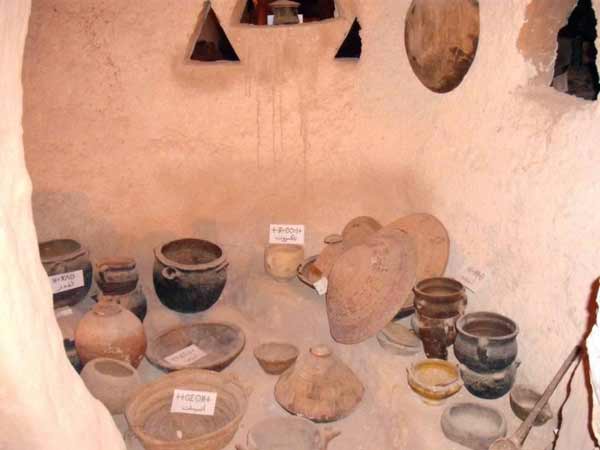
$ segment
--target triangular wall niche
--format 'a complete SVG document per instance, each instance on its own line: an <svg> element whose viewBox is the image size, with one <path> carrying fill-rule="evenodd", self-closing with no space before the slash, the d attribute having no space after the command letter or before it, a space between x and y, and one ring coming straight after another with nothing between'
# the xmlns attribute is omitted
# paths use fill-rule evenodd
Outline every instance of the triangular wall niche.
<svg viewBox="0 0 600 450"><path fill-rule="evenodd" d="M359 19L355 19L346 37L340 47L335 57L336 58L353 58L358 59L361 57L362 49L362 41L360 35L361 26L358 20Z"/></svg>
<svg viewBox="0 0 600 450"><path fill-rule="evenodd" d="M217 61L221 60L230 61L239 61L239 58L223 29L218 19L209 2L207 2L200 18L199 23L193 36L189 58L195 61Z"/></svg>

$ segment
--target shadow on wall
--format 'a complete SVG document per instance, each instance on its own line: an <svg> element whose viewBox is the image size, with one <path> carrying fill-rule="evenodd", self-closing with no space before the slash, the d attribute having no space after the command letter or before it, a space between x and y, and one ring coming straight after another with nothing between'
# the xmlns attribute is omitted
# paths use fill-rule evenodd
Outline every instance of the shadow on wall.
<svg viewBox="0 0 600 450"><path fill-rule="evenodd" d="M592 284L588 298L587 308L588 316L585 333L581 344L585 349L585 340L590 334L597 320L598 308L597 299L600 288L600 279L596 279ZM582 362L586 385L588 408L588 427L589 433L596 446L600 445L596 440L592 425L593 417L593 401L592 396L594 396L591 379L591 370L589 362L589 357L585 356Z"/></svg>

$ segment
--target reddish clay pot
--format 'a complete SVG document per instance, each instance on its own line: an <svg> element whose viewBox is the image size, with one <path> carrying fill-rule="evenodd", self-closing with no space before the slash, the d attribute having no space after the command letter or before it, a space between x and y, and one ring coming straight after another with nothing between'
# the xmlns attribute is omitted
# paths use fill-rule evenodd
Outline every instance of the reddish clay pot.
<svg viewBox="0 0 600 450"><path fill-rule="evenodd" d="M138 368L146 349L146 338L142 323L134 314L115 303L98 303L82 318L75 332L75 345L81 361L84 365L90 360L101 357L106 357L124 361Z"/></svg>
<svg viewBox="0 0 600 450"><path fill-rule="evenodd" d="M435 278L429 278L418 282L413 289L414 295L414 305L417 312L422 315L431 318L447 318L455 316L457 314L463 315L467 304L467 298L464 286L459 282L451 278L437 277Z"/></svg>

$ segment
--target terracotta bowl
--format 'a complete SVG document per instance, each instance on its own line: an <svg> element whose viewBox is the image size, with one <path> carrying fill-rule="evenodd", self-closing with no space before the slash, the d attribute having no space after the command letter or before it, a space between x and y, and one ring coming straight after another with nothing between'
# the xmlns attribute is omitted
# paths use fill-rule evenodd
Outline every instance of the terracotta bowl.
<svg viewBox="0 0 600 450"><path fill-rule="evenodd" d="M461 389L462 385L460 381L459 372L457 365L444 360L436 359L424 359L414 363L407 369L408 381L411 388L422 398L425 403L432 404L438 404L445 399L455 394Z"/></svg>
<svg viewBox="0 0 600 450"><path fill-rule="evenodd" d="M295 362L299 354L298 348L292 344L284 343L269 342L260 345L254 349L254 355L260 365L267 374L277 375L282 373L286 370Z"/></svg>
<svg viewBox="0 0 600 450"><path fill-rule="evenodd" d="M531 387L523 385L515 385L510 393L510 404L512 409L516 416L523 420L525 420L533 408L537 401L541 398L541 394L536 391ZM548 404L547 403L534 421L534 426L540 426L544 424L552 418L553 414Z"/></svg>
<svg viewBox="0 0 600 450"><path fill-rule="evenodd" d="M290 244L270 244L265 248L264 259L264 265L267 273L277 280L283 281L292 279L296 275L298 266L304 261L304 248L302 245Z"/></svg>
<svg viewBox="0 0 600 450"><path fill-rule="evenodd" d="M507 425L504 417L497 409L479 404L473 403L459 403L450 406L445 409L442 415L441 422L441 427L446 437L451 440L474 450L488 450L489 446L495 441L500 438L506 436L507 430Z"/></svg>

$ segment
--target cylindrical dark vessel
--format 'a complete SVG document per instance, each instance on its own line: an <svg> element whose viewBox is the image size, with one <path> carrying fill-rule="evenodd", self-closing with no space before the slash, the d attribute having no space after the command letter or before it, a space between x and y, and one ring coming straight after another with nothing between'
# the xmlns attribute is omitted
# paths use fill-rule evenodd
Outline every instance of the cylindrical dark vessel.
<svg viewBox="0 0 600 450"><path fill-rule="evenodd" d="M463 365L460 366L460 372L465 386L470 393L477 397L484 399L497 399L507 394L512 388L516 379L516 375L520 362L517 360L505 368L495 372L483 373L479 373L468 368Z"/></svg>
<svg viewBox="0 0 600 450"><path fill-rule="evenodd" d="M437 277L435 278L429 278L418 282L413 289L415 297L414 300L415 309L420 314L430 318L446 318L455 316L457 314L464 314L465 309L467 302L467 296L464 286L459 282L451 278Z"/></svg>
<svg viewBox="0 0 600 450"><path fill-rule="evenodd" d="M447 359L448 353L447 348L453 344L457 335L456 324L461 316L458 313L453 316L445 318L432 318L416 313L411 320L411 325L417 336L421 339L425 353L428 358Z"/></svg>
<svg viewBox="0 0 600 450"><path fill-rule="evenodd" d="M223 251L218 245L208 241L188 238L172 241L158 247L154 250L155 258L153 273L154 286L158 297L165 306L173 310L184 313L192 313L207 310L218 300L225 286L227 277L226 270L228 264Z"/></svg>
<svg viewBox="0 0 600 450"><path fill-rule="evenodd" d="M458 334L454 343L454 352L457 359L471 370L482 373L496 372L504 369L511 365L516 359L518 350L517 337L519 330L517 324L512 320L499 314L490 312L477 312L464 315L457 323L457 330Z"/></svg>
<svg viewBox="0 0 600 450"><path fill-rule="evenodd" d="M71 239L57 239L39 243L39 251L43 267L50 278L58 278L53 285L53 298L54 308L74 305L84 299L91 287L93 271L88 252L79 242ZM59 291L54 291L55 287Z"/></svg>

